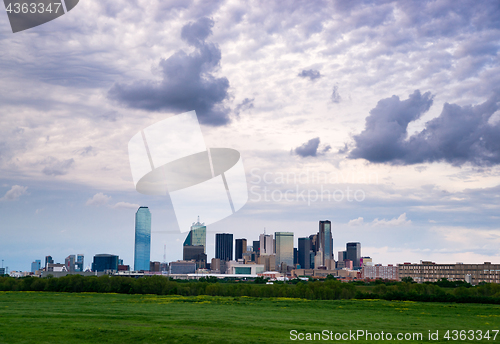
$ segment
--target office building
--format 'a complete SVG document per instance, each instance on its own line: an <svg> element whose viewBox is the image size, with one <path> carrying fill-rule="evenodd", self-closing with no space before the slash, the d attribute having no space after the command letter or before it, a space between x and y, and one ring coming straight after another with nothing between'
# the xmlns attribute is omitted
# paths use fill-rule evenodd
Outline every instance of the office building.
<svg viewBox="0 0 500 344"><path fill-rule="evenodd" d="M84 255L82 254L77 254L76 259L75 267L75 271L82 272L84 271Z"/></svg>
<svg viewBox="0 0 500 344"><path fill-rule="evenodd" d="M54 264L54 260L53 260L52 256L46 256L45 259L45 263L44 268L45 266L46 270L49 263L51 264Z"/></svg>
<svg viewBox="0 0 500 344"><path fill-rule="evenodd" d="M191 261L179 261L175 262L170 262L169 265L169 270L170 274L188 274L195 273L196 271L196 263Z"/></svg>
<svg viewBox="0 0 500 344"><path fill-rule="evenodd" d="M399 280L409 276L415 281L419 283L428 282L436 282L441 279L445 278L450 281L465 281L473 285L476 285L482 282L489 283L500 283L500 264L491 264L491 262L486 262L483 264L465 264L461 263L453 264L437 264L433 262L423 261L419 264L406 263L398 265L398 270Z"/></svg>
<svg viewBox="0 0 500 344"><path fill-rule="evenodd" d="M398 266L389 265L387 266L383 266L380 264L373 266L365 265L362 267L361 274L363 279L375 279L394 280L398 280L399 278Z"/></svg>
<svg viewBox="0 0 500 344"><path fill-rule="evenodd" d="M310 269L311 267L311 242L310 238L306 237L302 238L298 238L298 263L299 264L301 269Z"/></svg>
<svg viewBox="0 0 500 344"><path fill-rule="evenodd" d="M188 261L192 260L196 262L197 266L197 268L206 268L207 259L207 255L204 252L204 246L200 245L198 246L183 246L183 259L184 261Z"/></svg>
<svg viewBox="0 0 500 344"><path fill-rule="evenodd" d="M265 271L276 271L276 255L274 254L270 255L262 255L257 258L257 264L265 265L264 266Z"/></svg>
<svg viewBox="0 0 500 344"><path fill-rule="evenodd" d="M200 223L199 216L197 222L192 224L190 231L187 236L184 242L184 246L203 246L205 255L206 253L206 227L204 223Z"/></svg>
<svg viewBox="0 0 500 344"><path fill-rule="evenodd" d="M134 262L134 271L148 271L150 267L150 258L151 236L151 214L148 207L141 207L136 211L135 222L135 239Z"/></svg>
<svg viewBox="0 0 500 344"><path fill-rule="evenodd" d="M65 265L68 272L74 272L75 270L76 256L74 255L69 255L69 256L65 258Z"/></svg>
<svg viewBox="0 0 500 344"><path fill-rule="evenodd" d="M41 260L35 260L35 261L31 263L31 272L34 273L37 271L41 270Z"/></svg>
<svg viewBox="0 0 500 344"><path fill-rule="evenodd" d="M229 261L233 260L233 234L223 233L216 233L216 238L215 257L223 261Z"/></svg>
<svg viewBox="0 0 500 344"><path fill-rule="evenodd" d="M246 253L247 249L247 240L243 238L244 239L236 239L235 242L235 260L242 259L243 257L243 253Z"/></svg>
<svg viewBox="0 0 500 344"><path fill-rule="evenodd" d="M118 259L119 259L117 255L107 254L98 254L93 257L92 270L93 271L97 272L114 271L118 271ZM149 261L148 263L148 271L149 269Z"/></svg>
<svg viewBox="0 0 500 344"><path fill-rule="evenodd" d="M361 248L361 244L358 242L351 242L346 244L346 258L352 261L353 263L353 269L360 269Z"/></svg>
<svg viewBox="0 0 500 344"><path fill-rule="evenodd" d="M319 248L318 241L318 235L316 234L312 234L314 235L310 235L309 238L311 242L311 249L315 257L315 255Z"/></svg>
<svg viewBox="0 0 500 344"><path fill-rule="evenodd" d="M293 237L293 232L275 232L276 254L276 267L278 271L282 263L286 263L288 266L293 267L293 242L294 244Z"/></svg>
<svg viewBox="0 0 500 344"><path fill-rule="evenodd" d="M268 255L275 254L274 240L273 239L272 235L268 235L264 233L265 234L260 234L259 239L260 255Z"/></svg>
<svg viewBox="0 0 500 344"><path fill-rule="evenodd" d="M294 268L298 263L298 250L297 248L293 248L293 262Z"/></svg>
<svg viewBox="0 0 500 344"><path fill-rule="evenodd" d="M324 221L319 221L319 230L317 240L317 246L319 246L318 251L321 251L321 265L326 267L326 260L333 260L333 239L331 231L331 222L328 220Z"/></svg>
<svg viewBox="0 0 500 344"><path fill-rule="evenodd" d="M366 266L372 266L373 264L372 258L370 257L361 257L360 260L360 265L361 267Z"/></svg>
<svg viewBox="0 0 500 344"><path fill-rule="evenodd" d="M255 254L260 254L260 242L258 239L257 241L253 241L253 252L257 253Z"/></svg>

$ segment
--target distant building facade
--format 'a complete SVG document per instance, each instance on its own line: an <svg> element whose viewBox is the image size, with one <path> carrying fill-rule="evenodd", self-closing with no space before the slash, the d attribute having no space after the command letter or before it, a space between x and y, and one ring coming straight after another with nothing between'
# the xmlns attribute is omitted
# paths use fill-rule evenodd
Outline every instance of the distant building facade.
<svg viewBox="0 0 500 344"><path fill-rule="evenodd" d="M318 243L319 247L318 251L321 251L321 265L326 267L326 260L333 260L333 238L331 230L331 223L328 219L324 221L319 221Z"/></svg>
<svg viewBox="0 0 500 344"><path fill-rule="evenodd" d="M302 238L298 238L298 265L299 263L301 269L310 269L311 267L311 239L308 237L304 237Z"/></svg>
<svg viewBox="0 0 500 344"><path fill-rule="evenodd" d="M242 259L243 259L243 254L246 253L247 249L247 240L243 238L244 239L236 239L235 242L235 260Z"/></svg>
<svg viewBox="0 0 500 344"><path fill-rule="evenodd" d="M206 227L204 223L201 223L199 217L197 222L192 224L191 228L184 242L184 246L203 246L204 250L204 253L206 253Z"/></svg>
<svg viewBox="0 0 500 344"><path fill-rule="evenodd" d="M415 281L419 283L428 282L436 282L441 279L445 278L450 281L466 281L471 284L476 285L482 282L491 283L500 283L500 264L491 264L491 262L486 262L482 264L463 264L459 263L455 264L437 264L433 262L423 261L419 264L413 264L409 263L399 264L398 266L399 280L409 276Z"/></svg>
<svg viewBox="0 0 500 344"><path fill-rule="evenodd" d="M398 266L391 265L383 266L379 264L374 266L364 265L361 270L363 279L374 279L395 280L399 280L399 270Z"/></svg>
<svg viewBox="0 0 500 344"><path fill-rule="evenodd" d="M346 258L352 261L353 263L353 267L354 269L358 269L360 268L361 248L361 244L358 242L351 242L346 244Z"/></svg>
<svg viewBox="0 0 500 344"><path fill-rule="evenodd" d="M294 259L293 255L294 233L292 232L275 232L276 254L276 269L279 271L282 263L286 263L288 266L293 267Z"/></svg>
<svg viewBox="0 0 500 344"><path fill-rule="evenodd" d="M233 234L223 233L216 233L216 238L215 257L223 261L229 261L233 260Z"/></svg>
<svg viewBox="0 0 500 344"><path fill-rule="evenodd" d="M35 260L35 261L31 263L31 272L34 273L37 271L41 270L41 260Z"/></svg>
<svg viewBox="0 0 500 344"><path fill-rule="evenodd" d="M92 266L92 271L96 272L113 271L118 271L118 259L119 259L117 255L107 254L98 254L94 256ZM149 261L148 263L148 270L149 268Z"/></svg>
<svg viewBox="0 0 500 344"><path fill-rule="evenodd" d="M150 267L150 258L151 236L151 214L148 207L141 207L136 211L135 222L135 239L134 262L134 271L148 271Z"/></svg>

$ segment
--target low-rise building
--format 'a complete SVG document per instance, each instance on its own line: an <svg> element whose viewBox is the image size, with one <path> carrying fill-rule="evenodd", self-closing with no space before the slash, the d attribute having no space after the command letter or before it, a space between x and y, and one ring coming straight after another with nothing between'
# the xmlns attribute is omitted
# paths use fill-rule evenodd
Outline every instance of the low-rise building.
<svg viewBox="0 0 500 344"><path fill-rule="evenodd" d="M376 266L370 266L366 265L362 267L361 273L362 279L374 279L395 280L399 280L399 270L398 266L390 264L386 266L379 264L374 265Z"/></svg>
<svg viewBox="0 0 500 344"><path fill-rule="evenodd" d="M399 278L411 277L415 281L419 283L428 282L436 282L441 279L444 278L450 281L467 281L474 285L476 285L482 282L491 283L500 283L500 264L493 264L490 262L486 262L482 264L465 264L461 263L453 264L438 264L428 261L421 261L421 264L416 264L406 263L398 265L398 270Z"/></svg>

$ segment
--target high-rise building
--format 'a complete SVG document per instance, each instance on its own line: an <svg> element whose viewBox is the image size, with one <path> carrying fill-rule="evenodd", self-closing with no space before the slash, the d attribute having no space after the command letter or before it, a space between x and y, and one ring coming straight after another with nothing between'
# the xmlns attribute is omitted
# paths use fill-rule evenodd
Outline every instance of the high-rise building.
<svg viewBox="0 0 500 344"><path fill-rule="evenodd" d="M244 239L236 239L235 242L235 260L242 259L243 259L243 253L246 253L247 249L247 240L243 238Z"/></svg>
<svg viewBox="0 0 500 344"><path fill-rule="evenodd" d="M75 267L75 271L83 272L84 270L84 255L82 254L77 254L76 259Z"/></svg>
<svg viewBox="0 0 500 344"><path fill-rule="evenodd" d="M110 271L117 271L118 269L118 259L119 259L117 255L105 254L98 254L93 257L92 270L93 271L99 272ZM149 261L148 263L148 271L149 269Z"/></svg>
<svg viewBox="0 0 500 344"><path fill-rule="evenodd" d="M278 271L282 263L285 263L292 268L293 264L293 232L275 232L276 252L276 267Z"/></svg>
<svg viewBox="0 0 500 344"><path fill-rule="evenodd" d="M207 256L204 252L204 248L201 244L197 246L183 246L183 260L186 261L194 260L197 264L197 268L205 268L206 266L207 260Z"/></svg>
<svg viewBox="0 0 500 344"><path fill-rule="evenodd" d="M310 269L311 267L311 242L310 238L306 237L302 238L298 238L298 263L299 264L301 269Z"/></svg>
<svg viewBox="0 0 500 344"><path fill-rule="evenodd" d="M275 253L274 242L272 235L268 235L264 233L265 234L260 234L259 238L260 244L259 243L260 251L260 255L270 255Z"/></svg>
<svg viewBox="0 0 500 344"><path fill-rule="evenodd" d="M260 253L260 242L258 239L257 241L253 241L253 251L258 254Z"/></svg>
<svg viewBox="0 0 500 344"><path fill-rule="evenodd" d="M318 241L318 235L316 234L312 234L314 235L310 235L309 238L311 242L311 249L314 254L315 255L319 248Z"/></svg>
<svg viewBox="0 0 500 344"><path fill-rule="evenodd" d="M141 207L136 211L135 224L135 240L134 263L134 271L148 271L150 267L150 258L151 236L151 214L148 207Z"/></svg>
<svg viewBox="0 0 500 344"><path fill-rule="evenodd" d="M183 246L203 246L204 248L204 252L206 255L206 227L204 223L200 223L199 218L198 216L198 220L197 222L192 224L190 231L187 236L184 242Z"/></svg>
<svg viewBox="0 0 500 344"><path fill-rule="evenodd" d="M216 238L215 257L223 261L229 261L233 260L233 234L223 233L216 233Z"/></svg>
<svg viewBox="0 0 500 344"><path fill-rule="evenodd" d="M54 260L53 260L52 256L46 256L45 259L45 267L46 269L49 263L51 264L54 264Z"/></svg>
<svg viewBox="0 0 500 344"><path fill-rule="evenodd" d="M333 239L331 231L331 222L327 220L325 221L319 221L318 243L319 249L317 250L322 252L321 265L326 266L325 261L333 259Z"/></svg>
<svg viewBox="0 0 500 344"><path fill-rule="evenodd" d="M31 272L34 273L37 271L39 271L41 268L41 260L35 260L35 261L31 263Z"/></svg>
<svg viewBox="0 0 500 344"><path fill-rule="evenodd" d="M361 244L358 242L351 242L346 244L346 257L347 259L352 261L353 263L353 269L358 269L360 268L361 248Z"/></svg>
<svg viewBox="0 0 500 344"><path fill-rule="evenodd" d="M69 256L65 258L65 265L68 272L74 272L75 270L76 256L74 255L69 255Z"/></svg>

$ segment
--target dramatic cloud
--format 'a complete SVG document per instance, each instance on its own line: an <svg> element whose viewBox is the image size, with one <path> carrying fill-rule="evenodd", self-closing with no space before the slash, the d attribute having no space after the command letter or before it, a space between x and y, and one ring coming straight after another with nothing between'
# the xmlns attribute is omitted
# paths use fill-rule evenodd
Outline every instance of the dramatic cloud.
<svg viewBox="0 0 500 344"><path fill-rule="evenodd" d="M301 73L298 74L299 77L305 78L309 78L310 80L314 80L320 78L321 76L320 72L316 70L310 69L308 70L302 70Z"/></svg>
<svg viewBox="0 0 500 344"><path fill-rule="evenodd" d="M1 198L0 197L0 201L13 201L17 200L23 195L29 194L27 192L28 187L24 186L17 185L13 185L10 190L7 191L5 195Z"/></svg>
<svg viewBox="0 0 500 344"><path fill-rule="evenodd" d="M397 96L379 101L376 108L372 109L366 120L366 129L354 138L356 146L349 155L350 158L363 158L373 162L407 165L426 162L443 161L459 166L467 162L477 166L500 164L500 123L489 120L499 108L500 96L496 94L482 104L462 107L455 104L445 104L440 116L427 122L424 130L408 138L407 128L409 123L416 120L429 109L432 103L432 97L429 92L422 95L416 90L407 100L401 102Z"/></svg>
<svg viewBox="0 0 500 344"><path fill-rule="evenodd" d="M108 196L102 193L96 193L92 198L87 200L86 205L87 206L100 206L105 205L111 200L111 196Z"/></svg>
<svg viewBox="0 0 500 344"><path fill-rule="evenodd" d="M319 149L320 142L320 138L318 137L312 139L298 147L293 150L294 153L302 157L306 157L311 156L315 157L319 155L321 155L325 153L331 149L331 146L329 145L326 146L321 149Z"/></svg>
<svg viewBox="0 0 500 344"><path fill-rule="evenodd" d="M182 29L181 38L196 49L193 53L187 54L181 49L166 60L162 59L159 64L162 76L162 80L158 82L149 80L136 81L128 85L116 83L108 92L110 98L130 107L153 111L164 110L174 112L181 112L195 110L201 123L217 126L227 124L229 120L229 110L222 103L228 96L229 81L224 77L217 78L211 74L219 65L221 58L221 52L217 45L204 40L212 33L213 21L207 18L201 18L196 22L185 25Z"/></svg>
<svg viewBox="0 0 500 344"><path fill-rule="evenodd" d="M334 86L333 89L331 97L332 102L336 103L340 103L341 99L341 97L338 91L338 86Z"/></svg>
<svg viewBox="0 0 500 344"><path fill-rule="evenodd" d="M64 175L68 173L68 171L74 164L74 159L60 160L51 156L49 156L42 161L42 164L45 166L42 171L45 175L54 176Z"/></svg>
<svg viewBox="0 0 500 344"><path fill-rule="evenodd" d="M245 111L254 108L254 107L253 103L254 99L245 98L241 103L237 105L234 111L237 116L239 116L240 112L243 111Z"/></svg>

